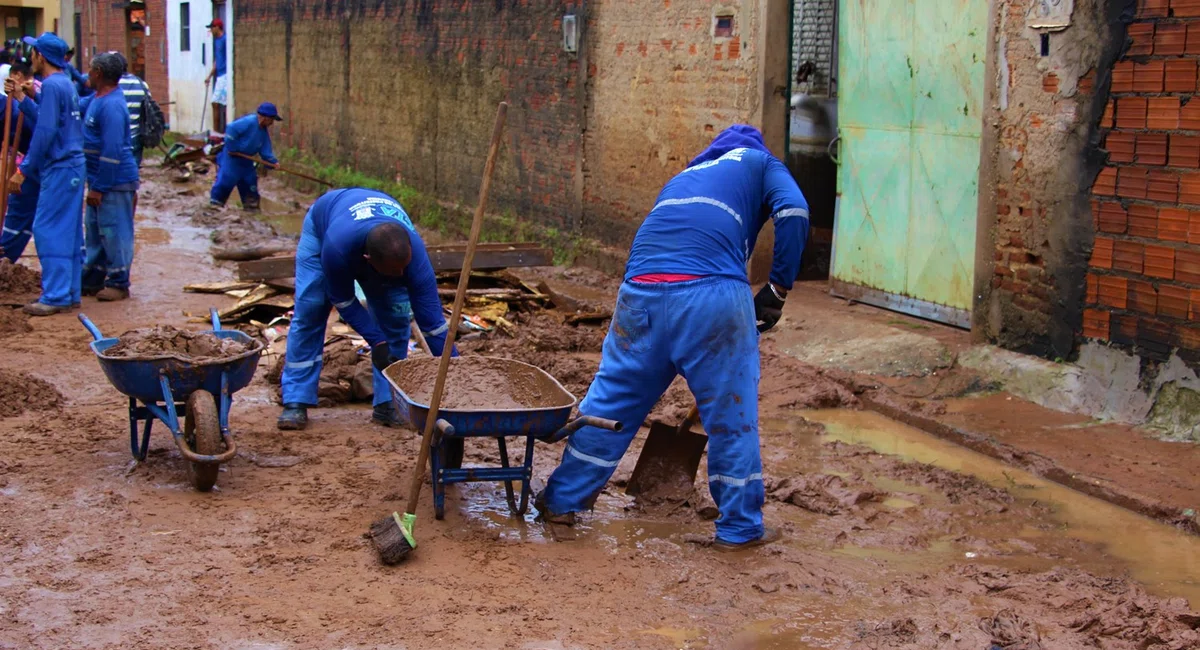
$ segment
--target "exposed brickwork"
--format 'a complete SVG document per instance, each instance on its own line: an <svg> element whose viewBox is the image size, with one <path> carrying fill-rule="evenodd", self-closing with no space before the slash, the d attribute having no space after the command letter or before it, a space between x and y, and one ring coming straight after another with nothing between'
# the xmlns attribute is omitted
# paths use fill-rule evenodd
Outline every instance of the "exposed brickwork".
<svg viewBox="0 0 1200 650"><path fill-rule="evenodd" d="M1131 47L1113 69L1111 89L1115 122L1101 122L1106 131L1102 145L1109 156L1093 187L1097 235L1089 264L1089 287L1094 283L1097 291L1087 291L1082 336L1133 347L1142 356L1162 361L1177 347L1187 356L1200 354L1200 340L1191 329L1200 296L1200 148L1200 101L1193 96L1198 87L1197 67L1200 60L1200 3L1193 0L1139 0L1135 21L1127 28Z"/></svg>
<svg viewBox="0 0 1200 650"><path fill-rule="evenodd" d="M126 10L123 3L102 2L92 3L76 3L76 9L81 15L81 27L80 42L84 51L76 54L73 63L85 73L93 54L115 50L123 53L130 62L131 71L135 72L136 61L129 47ZM150 30L150 35L145 37L143 49L145 72L145 79L157 101L164 102L169 96L167 65L166 7L165 0L145 0L146 24Z"/></svg>

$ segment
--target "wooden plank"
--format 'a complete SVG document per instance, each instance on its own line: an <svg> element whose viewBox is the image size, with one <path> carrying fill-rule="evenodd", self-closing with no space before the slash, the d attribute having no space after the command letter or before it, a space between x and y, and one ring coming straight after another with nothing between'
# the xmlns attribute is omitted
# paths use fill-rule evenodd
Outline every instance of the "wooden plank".
<svg viewBox="0 0 1200 650"><path fill-rule="evenodd" d="M237 263L237 274L239 280L248 281L262 281L294 277L295 267L295 256L281 256L241 262Z"/></svg>
<svg viewBox="0 0 1200 650"><path fill-rule="evenodd" d="M477 251L473 266L474 270L493 270L514 267L548 266L553 264L553 252L547 248L505 244L486 244ZM246 281L263 281L294 277L295 256L282 256L242 262L237 265L238 280ZM465 253L465 246L454 245L449 247L430 247L428 251L435 271L460 271Z"/></svg>

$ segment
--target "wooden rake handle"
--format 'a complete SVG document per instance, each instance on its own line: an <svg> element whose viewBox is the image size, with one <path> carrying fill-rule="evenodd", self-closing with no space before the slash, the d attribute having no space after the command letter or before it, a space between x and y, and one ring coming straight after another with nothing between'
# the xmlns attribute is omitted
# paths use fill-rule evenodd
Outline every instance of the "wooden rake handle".
<svg viewBox="0 0 1200 650"><path fill-rule="evenodd" d="M499 104L484 170L478 203L474 215L457 287L445 343L440 360L417 461L410 482L406 514L415 514L430 452L432 437L439 410L464 301L490 190L491 182L505 124L508 104L503 102Z"/></svg>

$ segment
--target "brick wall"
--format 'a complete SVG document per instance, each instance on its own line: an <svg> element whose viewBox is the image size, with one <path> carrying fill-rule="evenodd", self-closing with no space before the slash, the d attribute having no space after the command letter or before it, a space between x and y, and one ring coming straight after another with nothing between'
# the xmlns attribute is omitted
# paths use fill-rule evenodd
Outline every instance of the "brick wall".
<svg viewBox="0 0 1200 650"><path fill-rule="evenodd" d="M81 16L82 33L79 38L84 52L77 53L73 63L85 74L92 57L98 53L115 50L125 54L133 72L133 57L127 46L126 13L123 3L118 6L111 2L85 2L75 5ZM165 0L145 0L146 22L150 30L150 35L144 38L146 75L145 80L158 101L164 101L169 95L167 68L166 13Z"/></svg>
<svg viewBox="0 0 1200 650"><path fill-rule="evenodd" d="M1135 349L1142 357L1165 361L1176 346L1187 356L1200 359L1200 222L1200 100L1194 99L1198 88L1197 66L1200 61L1200 0L1139 0L1135 21L1128 26L1129 48L1113 68L1110 98L1101 123L1108 160L1092 187L1095 240L1089 264L1083 336Z"/></svg>
<svg viewBox="0 0 1200 650"><path fill-rule="evenodd" d="M562 15L579 10L573 0L385 0L369 3L322 3L287 0L248 0L235 3L234 80L243 108L266 100L278 103L286 119L276 139L278 149L294 145L328 162L344 162L364 172L397 178L421 190L452 200L474 205L498 101L511 103L504 149L492 189L493 211L509 210L549 226L565 228L579 210L577 181L581 154L582 106L579 58L562 51Z"/></svg>
<svg viewBox="0 0 1200 650"><path fill-rule="evenodd" d="M585 234L618 245L627 245L664 184L713 139L716 133L734 123L755 123L761 106L758 55L759 3L755 0L716 2L709 0L594 0L590 3L588 93L582 229ZM732 37L715 36L715 17L733 16Z"/></svg>

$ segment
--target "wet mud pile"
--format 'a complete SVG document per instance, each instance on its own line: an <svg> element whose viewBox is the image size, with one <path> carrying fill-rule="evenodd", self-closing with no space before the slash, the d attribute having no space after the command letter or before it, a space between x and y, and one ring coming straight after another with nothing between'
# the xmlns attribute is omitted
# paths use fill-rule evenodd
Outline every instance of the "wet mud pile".
<svg viewBox="0 0 1200 650"><path fill-rule="evenodd" d="M445 382L440 408L483 410L545 408L568 405L571 401L554 382L532 368L503 359L472 357L461 357L451 360ZM440 359L434 358L415 359L389 370L389 374L410 398L420 403L429 404L435 384Z"/></svg>
<svg viewBox="0 0 1200 650"><path fill-rule="evenodd" d="M14 417L28 411L44 411L58 409L63 403L63 397L54 386L43 380L26 373L0 369L0 418Z"/></svg>
<svg viewBox="0 0 1200 650"><path fill-rule="evenodd" d="M20 309L0 307L0 336L24 333L31 331L32 328L29 322L29 317L23 313Z"/></svg>
<svg viewBox="0 0 1200 650"><path fill-rule="evenodd" d="M136 358L171 356L185 361L202 362L233 358L251 351L254 347L242 342L216 336L210 332L198 332L167 325L132 330L120 335L118 343L104 351L104 357L117 358Z"/></svg>
<svg viewBox="0 0 1200 650"><path fill-rule="evenodd" d="M0 295L11 296L20 296L39 293L41 286L41 277L39 272L18 264L13 264L6 259L0 259Z"/></svg>
<svg viewBox="0 0 1200 650"><path fill-rule="evenodd" d="M318 387L318 406L324 408L346 403L368 401L373 398L373 376L369 355L359 353L351 339L340 339L327 344L324 349ZM286 362L286 356L280 353L265 377L272 390L276 402L282 403L282 390L281 383L283 368Z"/></svg>

